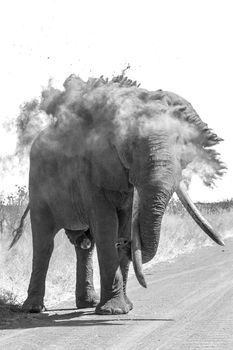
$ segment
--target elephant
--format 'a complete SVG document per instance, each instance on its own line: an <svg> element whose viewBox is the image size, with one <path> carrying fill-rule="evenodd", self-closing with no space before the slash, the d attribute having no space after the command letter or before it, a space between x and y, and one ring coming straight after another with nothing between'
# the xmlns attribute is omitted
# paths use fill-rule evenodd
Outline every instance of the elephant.
<svg viewBox="0 0 233 350"><path fill-rule="evenodd" d="M163 215L171 196L176 193L184 206L204 232L219 245L225 244L192 202L182 181L182 171L195 157L196 153L207 154L215 166L216 172L220 172L222 164L214 152L209 153L209 148L221 140L200 118L189 102L175 94L161 90L150 92L131 84L128 79L116 79L112 82L96 80L84 83L78 77L65 83L66 90L55 94L51 97L44 110L56 120L40 132L33 142L30 153L29 190L29 204L26 210L30 212L33 246L33 255L32 270L28 292L28 296L23 305L25 312L41 312L44 307L45 281L50 259L54 246L54 238L59 229L64 229L75 249L77 258L76 303L77 308L95 307L96 314L126 314L134 307L127 295L126 289L129 267L132 260L136 277L143 287L147 287L142 265L154 258L158 247ZM93 282L93 271L92 258L94 246L96 246L100 273L100 298L96 293ZM82 87L75 90L74 83ZM146 120L150 123L146 126L142 123ZM15 241L20 237L19 233Z"/></svg>

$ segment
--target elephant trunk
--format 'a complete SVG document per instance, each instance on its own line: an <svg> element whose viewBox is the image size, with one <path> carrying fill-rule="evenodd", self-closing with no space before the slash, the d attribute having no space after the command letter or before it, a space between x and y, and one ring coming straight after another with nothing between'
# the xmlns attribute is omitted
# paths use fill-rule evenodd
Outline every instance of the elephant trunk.
<svg viewBox="0 0 233 350"><path fill-rule="evenodd" d="M146 263L153 259L157 251L158 246L160 237L161 225L162 219L167 205L172 195L173 191L169 191L164 188L155 189L150 187L141 191L140 197L139 224L139 228L142 245L142 263Z"/></svg>
<svg viewBox="0 0 233 350"><path fill-rule="evenodd" d="M134 190L134 203L132 219L132 226L131 230L132 238L132 243L131 247L132 251L132 259L135 273L138 280L141 285L146 288L146 282L143 273L142 264L150 261L156 254L159 242L162 218L168 202L171 196L173 191L156 190L148 188L147 190L144 189L140 191Z"/></svg>
<svg viewBox="0 0 233 350"><path fill-rule="evenodd" d="M150 261L155 256L159 242L162 219L167 205L175 189L176 185L177 173L176 162L169 147L166 143L165 138L150 137L145 143L141 142L139 149L140 152L134 154L134 167L132 168L131 179L134 186L134 203L132 219L132 258L136 276L142 286L146 286L142 271L142 264Z"/></svg>

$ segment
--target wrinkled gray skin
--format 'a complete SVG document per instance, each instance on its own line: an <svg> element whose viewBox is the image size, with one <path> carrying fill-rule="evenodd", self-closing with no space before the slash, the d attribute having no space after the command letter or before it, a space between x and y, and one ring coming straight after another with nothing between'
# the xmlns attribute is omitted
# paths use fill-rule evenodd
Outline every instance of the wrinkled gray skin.
<svg viewBox="0 0 233 350"><path fill-rule="evenodd" d="M131 253L130 244L116 247L119 238L130 243L133 195L135 188L138 196L138 213L139 227L143 263L150 261L155 255L158 245L162 218L167 204L181 179L181 162L174 152L166 132L161 132L142 138L133 138L120 146L110 137L106 136L95 141L95 146L87 150L83 148L84 135L79 134L78 129L74 125L68 130L61 130L53 126L49 127L38 136L32 145L30 157L30 175L29 179L30 209L33 243L33 268L27 298L23 306L24 310L32 312L40 312L44 307L45 282L47 270L54 245L54 237L59 230L64 228L70 240L75 245L77 260L76 303L77 308L96 306L96 314L119 314L129 312L133 306L126 294L126 285ZM93 283L92 253L96 243L100 271L101 287L100 301L95 291ZM86 249L81 248L81 242L87 237L92 245Z"/></svg>

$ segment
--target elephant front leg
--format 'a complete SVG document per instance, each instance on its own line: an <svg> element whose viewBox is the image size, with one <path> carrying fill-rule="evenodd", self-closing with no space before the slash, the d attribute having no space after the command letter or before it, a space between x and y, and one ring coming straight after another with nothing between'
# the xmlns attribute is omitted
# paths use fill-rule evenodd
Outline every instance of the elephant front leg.
<svg viewBox="0 0 233 350"><path fill-rule="evenodd" d="M75 248L76 252L77 259L76 280L76 304L77 308L86 308L95 307L99 302L99 298L95 291L93 281L93 261L94 241L88 231L88 238L90 239L91 245L88 249L81 248L81 244L76 244Z"/></svg>
<svg viewBox="0 0 233 350"><path fill-rule="evenodd" d="M132 308L125 297L123 285L124 285L123 279L120 266L117 252L115 251L116 247L109 245L104 247L104 243L97 246L99 265L100 269L101 289L101 295L100 302L96 308L96 314L125 314L129 312Z"/></svg>
<svg viewBox="0 0 233 350"><path fill-rule="evenodd" d="M118 218L115 209L106 203L99 201L98 205L95 209L95 217L92 221L95 225L93 230L95 237L100 271L101 289L101 295L100 302L96 308L96 314L126 314L131 310L131 306L126 300L124 292L124 283L120 265L120 261L117 249L115 245L117 240L118 230Z"/></svg>

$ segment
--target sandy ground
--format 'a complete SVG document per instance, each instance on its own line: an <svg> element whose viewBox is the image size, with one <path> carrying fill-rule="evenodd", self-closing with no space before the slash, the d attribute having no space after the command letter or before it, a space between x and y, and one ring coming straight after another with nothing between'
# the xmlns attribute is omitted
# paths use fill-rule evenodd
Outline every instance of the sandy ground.
<svg viewBox="0 0 233 350"><path fill-rule="evenodd" d="M134 310L127 315L119 316L103 316L95 315L92 309L76 310L73 302L63 304L52 310L40 315L21 315L12 320L7 320L1 324L0 337L0 349L9 350L20 349L24 350L49 349L122 349L152 349L177 350L206 349L233 350L233 240L228 240L225 247L214 246L199 249L190 254L181 256L171 263L162 263L146 271L148 286L147 291L139 286L134 276L129 280L128 294L134 305Z"/></svg>

